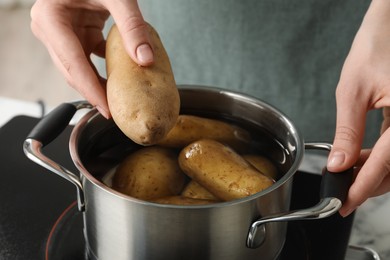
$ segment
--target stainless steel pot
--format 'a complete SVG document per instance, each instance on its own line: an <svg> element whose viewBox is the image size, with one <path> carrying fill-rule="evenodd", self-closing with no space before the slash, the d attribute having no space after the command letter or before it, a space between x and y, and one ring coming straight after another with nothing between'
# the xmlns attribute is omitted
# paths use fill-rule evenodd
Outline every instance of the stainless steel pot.
<svg viewBox="0 0 390 260"><path fill-rule="evenodd" d="M259 149L267 151L272 158L279 163L282 173L279 179L270 188L249 197L238 200L216 204L197 206L180 206L156 204L129 197L119 193L102 183L103 176L127 154L138 147L121 133L112 120L106 120L94 109L87 113L75 126L70 137L70 151L72 158L80 173L76 175L42 154L41 149L55 138L68 124L77 110L83 108L92 108L87 102L67 103L60 106L42 119L24 142L24 151L30 159L73 183L77 187L78 209L83 212L84 224L84 233L90 259L266 259L277 259L283 247L286 233L287 221L301 219L316 219L326 217L338 211L345 197L351 182L352 174L350 170L340 174L330 174L326 172L323 177L322 194L320 202L312 208L289 212L290 200L293 176L299 166L304 155L305 148L330 150L331 144L317 143L304 144L303 140L292 122L278 110L262 101L242 94L215 88L195 86L180 86L181 106L181 113L231 120L251 130L254 135L259 137L252 145Z"/></svg>

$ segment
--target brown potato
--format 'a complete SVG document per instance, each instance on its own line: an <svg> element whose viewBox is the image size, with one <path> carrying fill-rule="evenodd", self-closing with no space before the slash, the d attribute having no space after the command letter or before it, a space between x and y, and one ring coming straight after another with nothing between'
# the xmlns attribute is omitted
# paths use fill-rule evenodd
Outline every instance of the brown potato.
<svg viewBox="0 0 390 260"><path fill-rule="evenodd" d="M152 145L163 139L176 123L180 107L180 99L168 56L160 39L156 31L148 24L148 30L150 34L152 47L154 54L154 62L151 66L144 67L137 65L130 57L123 46L122 39L115 24L111 29L107 38L106 51L107 83L107 99L109 107L113 120L123 133L135 142L142 145Z"/></svg>
<svg viewBox="0 0 390 260"><path fill-rule="evenodd" d="M120 192L136 198L147 200L153 199L166 196L179 195L183 188L185 183L185 176L179 167L177 160L177 154L169 149L155 146L142 148L129 155L118 167L113 177L112 184L112 188Z"/></svg>
<svg viewBox="0 0 390 260"><path fill-rule="evenodd" d="M182 170L189 176L203 186L213 194L222 200L227 201L242 198L254 194L267 188L273 184L273 180L259 172L237 153L230 148L216 141L208 139L203 139L190 144L181 151L179 157L179 164Z"/></svg>
<svg viewBox="0 0 390 260"><path fill-rule="evenodd" d="M193 180L191 180L186 186L182 192L181 195L188 198L199 199L206 199L211 200L218 201L219 199L211 193L205 188L195 181Z"/></svg>
<svg viewBox="0 0 390 260"><path fill-rule="evenodd" d="M203 199L198 199L190 198L182 196L171 196L167 197L164 197L152 200L151 202L153 202L163 204L182 205L202 205L215 203L218 201Z"/></svg>
<svg viewBox="0 0 390 260"><path fill-rule="evenodd" d="M249 148L249 144L251 140L249 132L237 126L218 120L189 115L179 115L177 122L173 129L168 134L159 144L160 145L169 147L182 148L195 141L206 138L216 140L231 147L236 150L240 151L244 151Z"/></svg>
<svg viewBox="0 0 390 260"><path fill-rule="evenodd" d="M254 154L247 154L241 156L246 160L258 170L265 175L275 180L277 179L278 175L278 171L275 165L267 158L263 156Z"/></svg>

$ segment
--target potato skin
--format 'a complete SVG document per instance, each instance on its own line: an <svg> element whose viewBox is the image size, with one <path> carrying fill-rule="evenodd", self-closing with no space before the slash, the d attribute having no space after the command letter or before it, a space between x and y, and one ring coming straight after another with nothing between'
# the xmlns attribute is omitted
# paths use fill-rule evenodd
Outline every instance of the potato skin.
<svg viewBox="0 0 390 260"><path fill-rule="evenodd" d="M150 34L152 47L154 54L154 62L152 65L145 67L140 66L133 61L127 53L123 45L122 40L116 25L112 27L107 38L106 49L107 91L107 99L110 111L113 119L122 132L135 142L142 145L152 145L163 139L175 124L179 113L180 105L180 99L168 56L160 39L156 31L148 23L147 27Z"/></svg>
<svg viewBox="0 0 390 260"><path fill-rule="evenodd" d="M273 184L273 180L265 176L259 172L237 153L230 148L216 141L208 139L203 139L190 144L181 151L179 157L179 164L182 170L189 176L203 186L213 194L222 200L227 201L242 198L256 193L267 188Z"/></svg>
<svg viewBox="0 0 390 260"><path fill-rule="evenodd" d="M148 200L166 196L178 195L183 189L185 182L185 176L179 167L177 160L177 154L169 149L156 146L142 148L129 155L118 167L113 177L112 184L112 188L122 193L139 199Z"/></svg>
<svg viewBox="0 0 390 260"><path fill-rule="evenodd" d="M251 140L249 132L239 127L219 120L190 115L185 115L181 114L173 128L168 134L159 144L163 146L179 148L183 148L193 142L202 139L213 139L229 146L238 151L244 151L249 148L249 144Z"/></svg>
<svg viewBox="0 0 390 260"><path fill-rule="evenodd" d="M195 181L193 180L191 180L185 187L180 195L189 198L198 199L202 199L218 201L219 199L211 193L205 188Z"/></svg>
<svg viewBox="0 0 390 260"><path fill-rule="evenodd" d="M275 180L277 179L278 171L275 165L267 158L263 156L255 154L246 154L241 156L246 160L252 165L259 171L263 174Z"/></svg>
<svg viewBox="0 0 390 260"><path fill-rule="evenodd" d="M204 205L208 204L217 203L218 201L204 199L200 199L190 198L182 196L170 196L168 197L164 197L152 200L151 202L153 202L163 204L182 205Z"/></svg>

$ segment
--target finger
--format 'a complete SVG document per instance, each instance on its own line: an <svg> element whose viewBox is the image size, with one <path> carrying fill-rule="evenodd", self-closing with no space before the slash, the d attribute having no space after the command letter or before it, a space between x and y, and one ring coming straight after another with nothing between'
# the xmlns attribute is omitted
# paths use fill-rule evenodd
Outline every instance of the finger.
<svg viewBox="0 0 390 260"><path fill-rule="evenodd" d="M358 160L353 167L353 181L355 180L362 167L368 158L371 152L371 149L365 149L361 151L360 156Z"/></svg>
<svg viewBox="0 0 390 260"><path fill-rule="evenodd" d="M383 134L375 145L370 155L356 177L355 181L349 189L348 196L346 201L340 210L340 214L344 216L348 215L370 197L378 195L385 191L390 189L389 185L390 163L389 157L390 151L390 131L388 130Z"/></svg>
<svg viewBox="0 0 390 260"><path fill-rule="evenodd" d="M99 57L103 58L105 57L106 41L103 39L96 47L93 51L93 54L97 55Z"/></svg>
<svg viewBox="0 0 390 260"><path fill-rule="evenodd" d="M365 163L369 157L372 151L372 149L365 149L361 150L359 158L357 162L355 163L354 167L359 167L361 168Z"/></svg>
<svg viewBox="0 0 390 260"><path fill-rule="evenodd" d="M78 63L73 67L79 67L81 72L82 70L85 75L79 75L79 73L72 73L70 69L71 65L67 71L63 64L71 64L72 60L68 63L64 57L61 61L57 54L49 47L48 49L51 54L53 60L56 65L64 74L69 85L76 89L91 105L95 106L98 110L106 119L111 117L108 106L106 98L106 93L105 88L106 80L98 75L98 73L92 62L85 61L77 60L73 60ZM79 63L87 63L90 65L81 64Z"/></svg>
<svg viewBox="0 0 390 260"><path fill-rule="evenodd" d="M126 50L132 59L138 64L142 66L147 66L153 63L154 59L153 50L150 41L149 33L147 29L147 25L144 20L136 0L124 1L113 1L109 0L107 3L107 7L113 17L114 20L123 39Z"/></svg>
<svg viewBox="0 0 390 260"><path fill-rule="evenodd" d="M370 197L374 197L382 195L388 193L390 190L390 175L387 175L382 181L380 185L377 188L370 196Z"/></svg>
<svg viewBox="0 0 390 260"><path fill-rule="evenodd" d="M367 108L363 105L366 103L363 94L348 90L346 83L340 83L336 91L337 113L336 128L332 151L329 156L327 166L329 171L335 172L339 172L351 167L358 160L364 133ZM348 86L353 86L354 82L350 82Z"/></svg>
<svg viewBox="0 0 390 260"><path fill-rule="evenodd" d="M390 107L384 107L383 110L383 120L380 133L382 134L389 128L390 124Z"/></svg>
<svg viewBox="0 0 390 260"><path fill-rule="evenodd" d="M55 16L43 16L46 20L35 23L36 19L32 22L31 26L37 36L42 40L49 52L55 64L65 77L69 84L73 87L93 105L107 118L110 116L104 88L103 89L101 80L95 72L89 60L86 56L80 42L70 26L67 22L49 18ZM52 14L58 12L55 10L51 10ZM51 35L49 37L45 35Z"/></svg>

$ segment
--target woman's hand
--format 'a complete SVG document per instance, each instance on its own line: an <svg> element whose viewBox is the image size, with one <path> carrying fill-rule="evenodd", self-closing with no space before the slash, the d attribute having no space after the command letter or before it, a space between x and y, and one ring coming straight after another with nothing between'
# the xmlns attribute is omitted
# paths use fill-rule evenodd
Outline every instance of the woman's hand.
<svg viewBox="0 0 390 260"><path fill-rule="evenodd" d="M358 173L349 191L347 200L340 210L340 215L347 216L368 198L380 195L390 191L390 111L390 65L390 2L385 0L373 0L358 31L344 65L336 92L337 108L337 117L335 137L333 147L328 160L328 170L338 172L356 165ZM369 110L383 108L384 119L380 136L372 150L361 150L366 122L366 115Z"/></svg>
<svg viewBox="0 0 390 260"><path fill-rule="evenodd" d="M133 60L140 65L145 66L153 63L153 53L149 43L149 38L144 21L136 0L123 0L119 1L109 0L37 0L31 10L31 27L35 36L43 42L55 64L65 77L69 85L73 87L101 112L106 118L111 117L107 103L105 89L106 80L99 76L91 61L91 53L104 58L105 50L105 40L102 31L106 20L111 14L124 40L127 51Z"/></svg>

